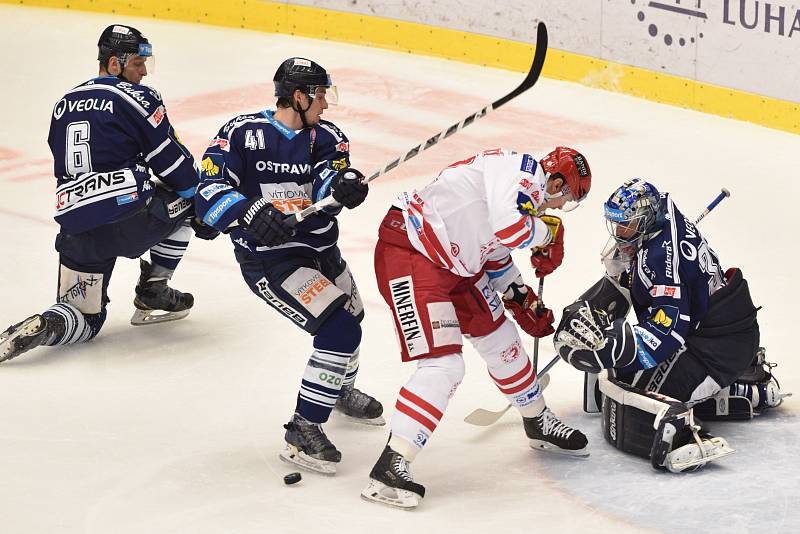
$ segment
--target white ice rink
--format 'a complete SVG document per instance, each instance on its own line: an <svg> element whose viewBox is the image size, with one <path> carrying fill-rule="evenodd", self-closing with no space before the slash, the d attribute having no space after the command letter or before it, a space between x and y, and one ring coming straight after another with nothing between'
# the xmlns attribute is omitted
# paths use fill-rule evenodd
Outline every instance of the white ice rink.
<svg viewBox="0 0 800 534"><path fill-rule="evenodd" d="M300 485L285 487L281 476L294 470L277 457L311 345L309 337L257 299L242 281L227 237L209 243L194 239L172 285L195 295L196 304L187 320L137 329L128 325L138 267L134 260L119 260L112 280L108 320L98 339L84 345L40 349L0 366L0 534L264 533L707 532L776 534L800 531L797 447L800 440L800 397L751 422L716 424L711 431L727 438L738 453L698 473L678 476L654 471L646 461L617 452L601 439L599 418L581 413L582 375L562 362L554 368L546 397L554 412L589 435L591 456L584 460L547 455L529 450L519 417L511 413L489 430L466 425L461 419L476 407L498 409L505 405L474 350L466 346L467 374L435 436L413 466L415 476L429 491L420 508L410 514L361 501L358 495L387 437L387 430L332 420L326 430L344 457L334 478L305 474ZM1 5L0 196L0 329L50 305L55 297L57 270L52 165L46 141L52 106L68 89L96 75L96 40L103 27L115 21L137 25L154 44L157 70L144 81L162 91L174 125L196 157L227 118L273 106L271 78L279 62L293 54L314 58L331 72L344 102L324 114L350 136L353 164L366 172L515 87L522 74L329 42L177 23ZM359 386L380 399L391 417L397 392L413 370L400 362L389 315L375 288L371 257L378 224L394 194L430 181L441 167L483 149L502 146L541 155L557 144L573 145L587 156L595 179L590 197L578 211L566 214L566 261L546 282L544 299L557 313L603 274L598 255L607 238L601 204L623 179L640 175L670 193L686 215L697 214L725 186L733 195L699 226L726 266L741 266L759 306L762 341L784 389L799 391L797 254L800 140L795 135L543 78L533 90L374 183L365 206L341 216L341 246L367 302ZM541 344L540 367L555 354L549 339ZM531 283L535 281L523 253L518 261Z"/></svg>

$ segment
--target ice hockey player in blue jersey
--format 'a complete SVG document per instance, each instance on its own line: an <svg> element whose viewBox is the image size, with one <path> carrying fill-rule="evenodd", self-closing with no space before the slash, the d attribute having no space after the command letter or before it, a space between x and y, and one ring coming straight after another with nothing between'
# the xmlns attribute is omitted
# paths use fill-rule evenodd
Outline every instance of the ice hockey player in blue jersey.
<svg viewBox="0 0 800 534"><path fill-rule="evenodd" d="M194 195L199 179L194 159L175 134L158 91L141 84L153 52L150 42L136 29L125 25L110 25L102 32L98 44L99 76L68 91L53 107L48 142L54 158L54 172L57 182L55 198L55 219L61 227L55 243L60 262L57 303L42 313L31 316L0 334L0 361L8 360L39 345L58 345L82 342L96 337L106 318L107 290L117 257L137 258L150 250L150 262L140 259L141 275L135 289L133 324L149 324L186 317L193 304L193 296L166 286L186 250L192 230ZM219 232L195 222L197 234L211 239ZM160 183L151 180L150 170L160 179Z"/></svg>
<svg viewBox="0 0 800 534"><path fill-rule="evenodd" d="M274 78L277 109L237 116L224 125L203 155L201 178L196 197L197 213L204 223L230 235L244 280L255 294L297 326L313 335L313 350L301 381L295 413L285 428L287 447L280 457L301 467L331 475L342 456L321 429L334 407L345 415L370 424L383 424L381 403L353 387L358 366L363 306L352 275L337 246L338 228L336 216L344 206L351 210L364 201L369 187L361 182L362 173L350 167L348 138L336 126L320 117L329 104L336 104L337 92L324 68L305 58L289 58L279 66ZM340 205L309 217L294 226L294 214L330 194Z"/></svg>
<svg viewBox="0 0 800 534"><path fill-rule="evenodd" d="M580 370L599 375L598 388L602 395L603 426L606 439L618 449L650 459L653 467L677 472L692 470L733 451L724 439L701 432L696 416L707 419L747 419L781 403L785 396L772 373L773 364L765 362L754 305L746 281L738 268L725 269L696 226L680 212L668 193L660 193L653 185L639 178L625 182L605 202L605 216L611 237L604 253L607 275L564 310L554 342L561 357ZM625 318L632 306L639 324L631 325Z"/></svg>

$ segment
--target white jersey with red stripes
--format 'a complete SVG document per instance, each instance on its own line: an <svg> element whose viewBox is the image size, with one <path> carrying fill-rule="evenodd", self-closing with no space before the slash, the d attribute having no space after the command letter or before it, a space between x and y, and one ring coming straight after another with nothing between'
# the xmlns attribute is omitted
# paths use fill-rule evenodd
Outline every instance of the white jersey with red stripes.
<svg viewBox="0 0 800 534"><path fill-rule="evenodd" d="M535 216L544 199L546 180L544 172L535 157L502 149L493 149L452 164L441 172L437 179L422 189L401 194L395 205L403 210L409 239L414 248L435 263L461 276L470 277L486 269L491 278L510 283L519 273L511 261L510 249L548 245L553 237L545 223ZM497 284L502 291L506 284Z"/></svg>

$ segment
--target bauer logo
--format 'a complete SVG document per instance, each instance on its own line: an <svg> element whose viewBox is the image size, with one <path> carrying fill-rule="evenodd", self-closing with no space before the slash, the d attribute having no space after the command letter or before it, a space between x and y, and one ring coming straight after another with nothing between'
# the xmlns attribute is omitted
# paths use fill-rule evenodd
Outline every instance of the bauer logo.
<svg viewBox="0 0 800 534"><path fill-rule="evenodd" d="M167 205L167 209L169 217L174 219L181 214L191 207L193 202L193 198L184 198L180 197Z"/></svg>
<svg viewBox="0 0 800 534"><path fill-rule="evenodd" d="M292 320L301 325L305 325L307 323L307 319L293 308L275 296L270 290L266 278L264 277L257 281L255 285L259 293L267 302Z"/></svg>
<svg viewBox="0 0 800 534"><path fill-rule="evenodd" d="M389 283L395 318L401 334L401 339L411 357L422 355L428 353L429 347L423 329L415 299L413 281L410 275L406 277L391 279Z"/></svg>
<svg viewBox="0 0 800 534"><path fill-rule="evenodd" d="M520 170L525 173L535 174L537 167L537 163L535 159L531 156L527 154L523 154Z"/></svg>

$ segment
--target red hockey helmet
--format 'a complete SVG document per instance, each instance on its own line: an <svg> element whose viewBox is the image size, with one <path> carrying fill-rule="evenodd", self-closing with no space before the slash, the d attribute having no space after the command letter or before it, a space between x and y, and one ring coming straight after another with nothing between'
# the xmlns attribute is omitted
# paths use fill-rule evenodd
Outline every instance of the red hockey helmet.
<svg viewBox="0 0 800 534"><path fill-rule="evenodd" d="M574 149L567 147L557 147L540 161L541 164L547 176L550 177L557 174L562 176L569 191L572 195L576 203L581 202L589 193L591 186L591 172L587 161L585 157Z"/></svg>

